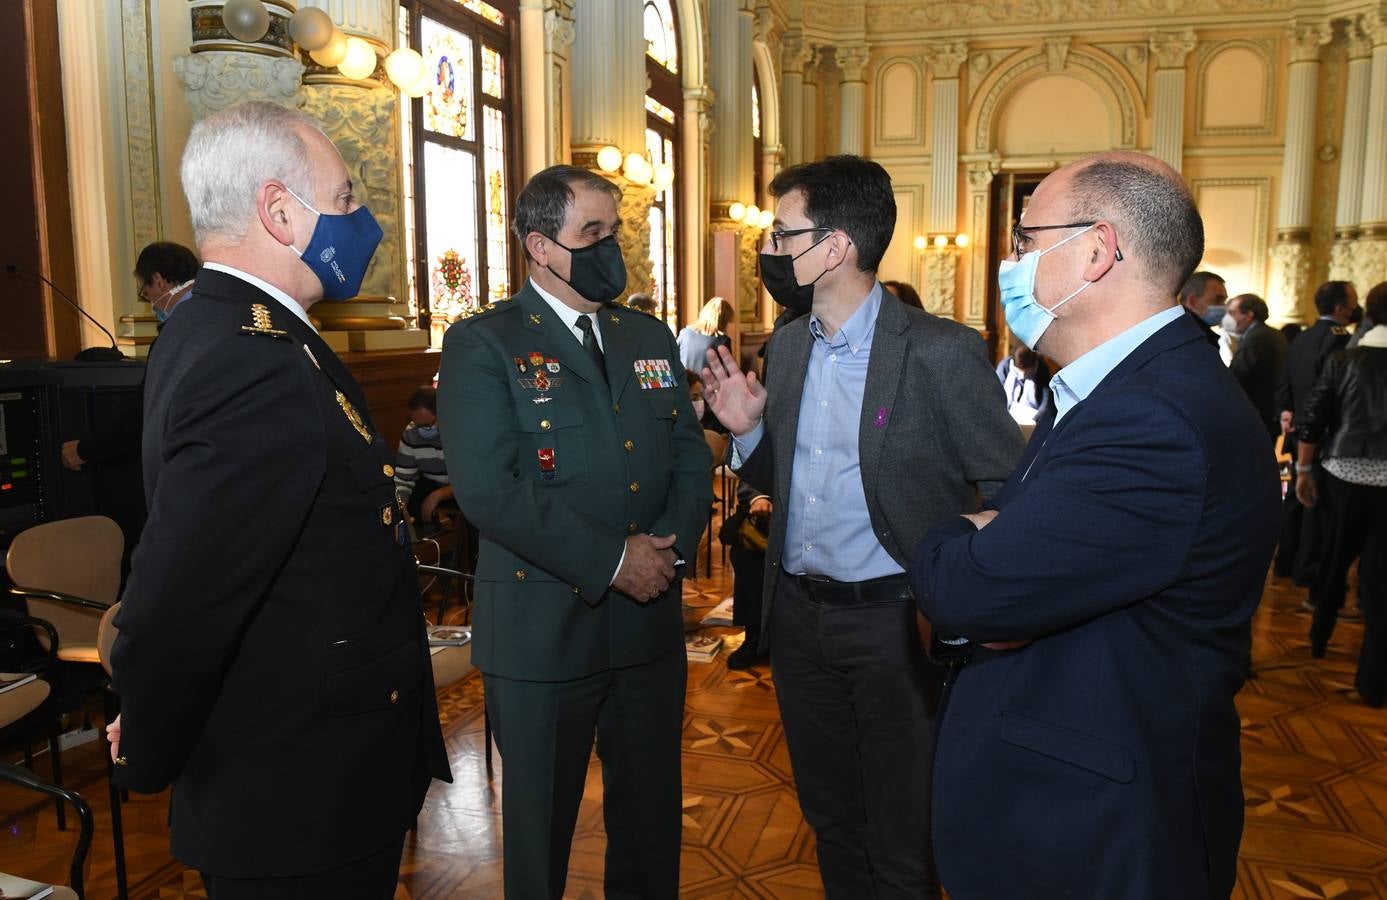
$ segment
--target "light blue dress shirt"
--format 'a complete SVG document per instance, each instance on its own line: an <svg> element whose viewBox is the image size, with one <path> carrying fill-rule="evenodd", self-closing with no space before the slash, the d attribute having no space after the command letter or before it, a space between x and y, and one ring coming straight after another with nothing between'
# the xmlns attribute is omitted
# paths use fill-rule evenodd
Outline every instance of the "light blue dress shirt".
<svg viewBox="0 0 1387 900"><path fill-rule="evenodd" d="M904 572L878 541L869 516L862 479L858 442L861 413L873 336L883 298L883 288L878 282L860 307L831 339L826 336L817 317L811 314L809 326L813 341L804 381L788 503L786 539L782 559L783 570L792 574L816 574L851 583ZM760 424L741 439L735 438L734 466L751 455L764 435L764 424Z"/></svg>
<svg viewBox="0 0 1387 900"><path fill-rule="evenodd" d="M1177 305L1151 316L1091 350L1057 372L1051 382L1056 411L1056 425L1073 406L1087 398L1098 385L1132 352L1155 333L1184 314L1184 308Z"/></svg>

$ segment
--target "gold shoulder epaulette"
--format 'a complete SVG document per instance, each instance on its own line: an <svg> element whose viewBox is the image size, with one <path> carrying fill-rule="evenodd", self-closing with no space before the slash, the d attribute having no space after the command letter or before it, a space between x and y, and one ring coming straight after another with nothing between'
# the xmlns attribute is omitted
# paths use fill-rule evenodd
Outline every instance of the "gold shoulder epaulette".
<svg viewBox="0 0 1387 900"><path fill-rule="evenodd" d="M1345 336L1350 333L1346 327L1340 325L1336 325L1331 330L1333 335L1338 336Z"/></svg>
<svg viewBox="0 0 1387 900"><path fill-rule="evenodd" d="M263 335L288 341L288 333L284 330L275 328L268 308L264 304L256 303L251 306L252 323L248 325L241 326L240 331L244 334L250 334Z"/></svg>

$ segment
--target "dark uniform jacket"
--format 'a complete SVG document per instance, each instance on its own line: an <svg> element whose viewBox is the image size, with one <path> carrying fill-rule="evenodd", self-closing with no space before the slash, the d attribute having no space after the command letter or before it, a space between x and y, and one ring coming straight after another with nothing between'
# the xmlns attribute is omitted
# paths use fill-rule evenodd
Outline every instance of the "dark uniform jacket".
<svg viewBox="0 0 1387 900"><path fill-rule="evenodd" d="M1280 433L1279 416L1275 397L1276 389L1283 375L1288 344L1280 332L1264 322L1258 322L1244 334L1228 368L1245 392L1268 432L1273 436Z"/></svg>
<svg viewBox="0 0 1387 900"><path fill-rule="evenodd" d="M1010 474L1024 445L1019 427L1007 412L1005 397L978 333L967 326L909 307L885 291L872 340L858 432L858 450L865 498L873 528L884 550L905 569L913 549L929 528L947 516L976 511L979 496L991 497ZM767 345L765 435L738 471L743 481L770 495L777 514L772 516L763 586L762 650L770 645L769 625L787 528L790 489L804 381L812 344L809 316L799 317L776 329Z"/></svg>
<svg viewBox="0 0 1387 900"><path fill-rule="evenodd" d="M263 878L307 874L342 866L379 850L411 825L432 776L448 779L412 551L400 529L389 447L372 426L359 385L313 330L261 290L230 274L203 269L192 293L165 328L150 361L146 384L143 458L149 515L119 616L112 664L122 703L121 783L140 792L156 792L172 784L171 839L173 855L194 868L229 877Z"/></svg>
<svg viewBox="0 0 1387 900"><path fill-rule="evenodd" d="M530 283L513 298L452 326L445 336L437 409L451 477L464 514L481 531L474 616L473 662L485 673L507 678L541 681L569 680L604 670L648 662L683 643L679 579L663 596L644 604L609 588L630 533L675 534L677 550L692 562L708 517L711 500L711 456L691 404L677 347L667 327L655 318L624 307L606 306L599 313L608 379Z"/></svg>
<svg viewBox="0 0 1387 900"><path fill-rule="evenodd" d="M1304 331L1290 344L1286 354L1285 372L1278 385L1276 395L1277 412L1292 411L1298 420L1319 378L1322 367L1330 355L1345 348L1350 336L1348 330L1331 319L1323 318Z"/></svg>

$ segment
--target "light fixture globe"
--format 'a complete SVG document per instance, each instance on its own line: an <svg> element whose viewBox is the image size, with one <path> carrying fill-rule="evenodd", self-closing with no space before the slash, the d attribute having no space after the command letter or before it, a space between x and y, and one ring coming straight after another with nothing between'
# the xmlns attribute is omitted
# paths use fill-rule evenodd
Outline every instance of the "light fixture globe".
<svg viewBox="0 0 1387 900"><path fill-rule="evenodd" d="M745 218L747 210L746 206L742 203L738 201L730 204L727 211L728 217L734 221L741 221Z"/></svg>
<svg viewBox="0 0 1387 900"><path fill-rule="evenodd" d="M648 184L653 174L649 162L640 154L632 152L626 155L623 170L624 176L630 181L637 184Z"/></svg>
<svg viewBox="0 0 1387 900"><path fill-rule="evenodd" d="M949 241L947 235L936 235L933 242L935 247L942 249L948 245Z"/></svg>
<svg viewBox="0 0 1387 900"><path fill-rule="evenodd" d="M421 98L425 96L435 84L436 80L432 73L425 66L425 70L414 84L404 90L403 93L410 98Z"/></svg>
<svg viewBox="0 0 1387 900"><path fill-rule="evenodd" d="M917 235L914 239L913 243L915 250L924 250L927 245L926 237L923 235Z"/></svg>
<svg viewBox="0 0 1387 900"><path fill-rule="evenodd" d="M606 145L599 150L596 157L596 162L601 170L608 173L614 173L621 168L623 160L622 153L618 147L611 145Z"/></svg>
<svg viewBox="0 0 1387 900"><path fill-rule="evenodd" d="M270 26L270 15L261 0L227 0L222 10L223 23L227 31L238 40L249 43L257 42L264 38Z"/></svg>
<svg viewBox="0 0 1387 900"><path fill-rule="evenodd" d="M375 70L377 63L377 58L375 52L367 42L357 37L349 37L347 41L347 51L345 57L338 66L339 72L344 76L353 80L362 80L368 78Z"/></svg>
<svg viewBox="0 0 1387 900"><path fill-rule="evenodd" d="M773 224L774 218L774 214L772 210L761 210L758 219L757 223L762 230L767 229Z"/></svg>
<svg viewBox="0 0 1387 900"><path fill-rule="evenodd" d="M334 29L333 33L322 47L310 53L311 58L319 65L325 68L332 68L338 66L345 58L347 54L348 37L338 29Z"/></svg>
<svg viewBox="0 0 1387 900"><path fill-rule="evenodd" d="M424 73L425 67L423 57L416 51L407 47L403 47L396 50L384 59L384 67L388 77L398 87L402 89L410 88L420 81Z"/></svg>
<svg viewBox="0 0 1387 900"><path fill-rule="evenodd" d="M289 20L289 33L292 40L302 49L311 53L324 47L332 37L335 28L328 14L321 9L313 7L306 7L295 13Z"/></svg>
<svg viewBox="0 0 1387 900"><path fill-rule="evenodd" d="M654 168L653 184L658 191L663 191L672 185L675 175L673 167L666 163L659 163Z"/></svg>

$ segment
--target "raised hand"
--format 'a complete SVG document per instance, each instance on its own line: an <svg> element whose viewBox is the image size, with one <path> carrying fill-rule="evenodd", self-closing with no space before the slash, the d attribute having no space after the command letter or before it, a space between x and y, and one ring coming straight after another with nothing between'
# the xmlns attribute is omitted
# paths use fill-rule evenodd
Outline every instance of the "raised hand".
<svg viewBox="0 0 1387 900"><path fill-rule="evenodd" d="M743 373L726 346L707 350L707 365L702 371L704 386L704 398L718 420L735 436L743 436L752 431L761 420L766 404L766 391L754 372Z"/></svg>

